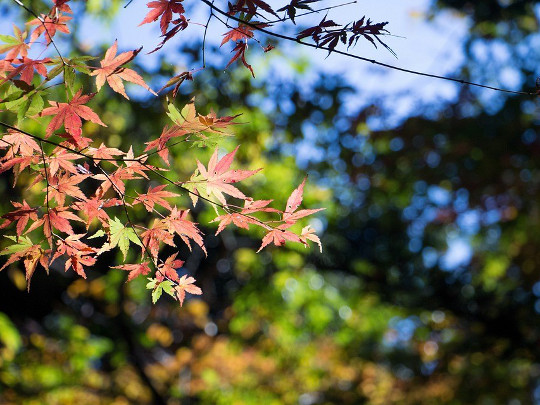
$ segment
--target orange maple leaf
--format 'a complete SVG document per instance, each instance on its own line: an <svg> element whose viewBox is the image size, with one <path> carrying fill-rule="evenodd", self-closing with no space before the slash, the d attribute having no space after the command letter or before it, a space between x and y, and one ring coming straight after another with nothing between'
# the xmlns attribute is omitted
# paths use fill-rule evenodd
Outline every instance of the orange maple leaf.
<svg viewBox="0 0 540 405"><path fill-rule="evenodd" d="M60 16L51 17L47 15L41 14L41 17L31 20L26 24L33 25L37 25L36 29L32 33L30 39L30 44L34 43L44 32L47 43L48 44L52 41L52 37L54 37L57 31L59 31L68 34L70 33L69 29L65 23L73 18L72 17L60 15Z"/></svg>
<svg viewBox="0 0 540 405"><path fill-rule="evenodd" d="M23 199L23 203L13 202L12 201L12 205L17 208L16 210L3 215L1 216L6 220L0 225L0 229L8 227L11 223L16 222L16 230L17 236L21 236L27 224L30 219L34 221L38 219L37 213L37 209L29 206L27 202Z"/></svg>
<svg viewBox="0 0 540 405"><path fill-rule="evenodd" d="M55 130L59 129L63 124L67 132L74 136L75 138L79 138L82 134L82 122L81 118L85 120L90 121L105 127L107 126L102 122L97 114L89 107L84 105L94 97L95 93L83 95L80 89L68 103L59 103L55 101L49 101L51 107L45 108L41 113L42 116L54 115L47 128L46 133L46 137L51 136Z"/></svg>
<svg viewBox="0 0 540 405"><path fill-rule="evenodd" d="M191 251L191 247L188 237L197 243L206 254L207 253L202 236L202 232L197 228L196 223L188 220L187 217L190 210L179 210L175 207L171 210L171 214L162 220L161 220L166 226L169 232L178 234Z"/></svg>
<svg viewBox="0 0 540 405"><path fill-rule="evenodd" d="M119 269L127 271L129 271L129 273L127 281L128 282L132 280L140 275L147 275L151 270L149 266L148 265L149 262L142 262L144 263L132 264L126 264L118 266L112 266L111 268Z"/></svg>
<svg viewBox="0 0 540 405"><path fill-rule="evenodd" d="M129 99L126 93L122 80L128 81L139 85L149 90L152 94L157 95L144 81L144 80L136 71L121 66L131 61L140 51L142 47L137 50L124 52L116 56L118 45L116 40L113 45L106 51L105 57L100 63L102 67L97 69L90 74L97 77L95 78L98 92L106 81L114 91L122 95L127 99Z"/></svg>
<svg viewBox="0 0 540 405"><path fill-rule="evenodd" d="M147 3L147 7L151 9L139 25L139 26L148 23L155 21L161 16L160 25L161 31L164 36L167 32L168 26L172 19L172 13L182 14L186 11L181 3L182 0L160 0Z"/></svg>
<svg viewBox="0 0 540 405"><path fill-rule="evenodd" d="M162 185L154 187L150 187L146 194L142 194L136 193L139 195L133 200L133 205L137 204L142 203L149 213L153 211L155 203L170 210L172 210L172 208L168 202L164 198L178 197L178 194L171 192L163 190L167 185L166 185Z"/></svg>
<svg viewBox="0 0 540 405"><path fill-rule="evenodd" d="M150 252L153 258L157 258L158 255L160 242L162 242L170 246L175 247L174 238L173 234L169 232L166 224L158 220L155 220L151 229L148 229L141 234L143 245L142 249L144 254L145 246Z"/></svg>

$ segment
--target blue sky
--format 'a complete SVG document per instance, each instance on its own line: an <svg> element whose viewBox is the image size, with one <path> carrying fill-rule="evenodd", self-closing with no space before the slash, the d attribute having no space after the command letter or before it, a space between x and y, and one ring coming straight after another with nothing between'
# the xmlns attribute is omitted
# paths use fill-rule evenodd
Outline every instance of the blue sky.
<svg viewBox="0 0 540 405"><path fill-rule="evenodd" d="M388 0L384 2L363 1L329 11L328 18L344 23L366 16L377 22L389 20L388 28L392 35L384 39L398 55L398 60L382 47L376 49L366 41L360 42L353 52L359 55L402 67L438 74L448 74L461 64L463 57L461 46L462 40L468 29L468 20L450 12L439 13L435 19L426 21L431 0ZM264 69L272 69L272 74L288 75L282 60L292 53L291 61L300 57L307 58L318 69L340 74L359 89L357 97L351 101L353 108L362 105L373 97L380 97L402 117L414 111L417 102L427 103L455 98L456 86L450 83L390 70L334 54L326 58L326 52L312 49L299 47L295 44L283 48L279 54L277 70L275 64L266 65L263 58L269 55L263 55L258 46L254 44L248 56L256 71L264 74ZM157 23L138 26L148 11L145 1L135 0L126 8L121 10L111 28L98 29L102 24L96 20L87 18L82 23L81 30L88 39L89 45L112 41L117 38L121 49L133 49L142 45L147 50L153 49L159 42L159 28ZM181 33L162 48L161 53L174 55L175 43L202 37L204 27L194 24L187 30ZM217 20L212 21L208 34L208 40L216 44L220 42L222 34L228 30ZM208 15L206 7L199 7L190 14L191 22L204 24ZM324 15L300 17L297 22L316 25ZM156 61L155 55L142 55L138 56L139 61L151 67ZM230 56L231 44L223 47L223 60L225 65ZM336 5L337 1L322 1L318 7ZM173 63L178 64L178 72L187 68L175 59ZM290 34L297 31L291 26Z"/></svg>

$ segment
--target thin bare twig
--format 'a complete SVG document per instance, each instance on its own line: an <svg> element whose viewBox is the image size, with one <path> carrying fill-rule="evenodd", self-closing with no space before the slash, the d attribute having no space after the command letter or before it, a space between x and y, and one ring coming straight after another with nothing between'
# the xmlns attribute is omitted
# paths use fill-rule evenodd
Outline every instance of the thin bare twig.
<svg viewBox="0 0 540 405"><path fill-rule="evenodd" d="M207 33L209 25L210 22L213 15L214 15L212 10L210 10L210 13L207 21L205 26L203 38L202 47L202 65L203 69L206 68L205 50ZM212 3L213 5L213 0Z"/></svg>

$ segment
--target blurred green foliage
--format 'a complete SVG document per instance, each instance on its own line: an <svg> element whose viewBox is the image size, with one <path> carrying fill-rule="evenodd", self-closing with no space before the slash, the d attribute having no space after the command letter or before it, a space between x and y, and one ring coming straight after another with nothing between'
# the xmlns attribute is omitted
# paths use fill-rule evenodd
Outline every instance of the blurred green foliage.
<svg viewBox="0 0 540 405"><path fill-rule="evenodd" d="M540 402L540 330L538 326L540 307L540 182L539 108L535 100L476 92L463 87L454 103L420 108L416 117L406 117L397 128L380 128L386 113L375 104L351 114L346 99L354 93L345 78L321 74L307 86L300 80L309 69L309 61L290 62L300 78L290 81L269 75L255 81L243 70L229 74L210 67L181 89L177 102L180 107L195 94L197 107L205 114L212 108L223 114L242 113L234 137L219 144L226 151L241 143L237 160L251 169L261 167L265 170L247 183L251 196L284 205L291 190L309 173L304 203L308 207L324 206L327 210L311 223L323 233L323 253L294 246L255 253L262 235L227 230L215 238L215 227L204 228L208 258L199 250L179 252L188 270L196 276L205 294L199 299L189 299L182 308L165 298L153 306L143 277L125 285L126 273L108 268L115 258L107 253L86 281L54 268L48 277L38 269L27 295L22 266L13 266L0 273L0 399L7 404L125 404L129 403L278 404L527 404ZM439 1L435 13L442 7L462 8L474 22L465 47L469 54L460 74L476 80L498 80L473 50L480 44L489 48L495 40L514 51L511 68L526 78L539 56L537 50L526 46L527 61L517 43L528 44L537 28L531 2L467 2ZM167 123L164 104L144 99L129 103L111 92L98 94L92 106L110 126L106 131L90 123L84 129L113 147L133 145L137 151ZM207 159L213 151L179 145L173 152L171 178L184 179L194 170L196 159ZM205 224L212 218L211 207L193 209L195 221ZM170 77L170 68L164 60L160 71L145 73L154 82ZM471 256L460 261L451 245L460 240ZM103 2L94 1L88 7L104 16ZM144 220L146 213L141 206L133 208L133 215ZM3 176L0 190L10 190L9 177ZM177 204L189 206L189 196L182 196ZM8 211L8 200L0 201L2 212ZM184 44L198 50L200 44Z"/></svg>

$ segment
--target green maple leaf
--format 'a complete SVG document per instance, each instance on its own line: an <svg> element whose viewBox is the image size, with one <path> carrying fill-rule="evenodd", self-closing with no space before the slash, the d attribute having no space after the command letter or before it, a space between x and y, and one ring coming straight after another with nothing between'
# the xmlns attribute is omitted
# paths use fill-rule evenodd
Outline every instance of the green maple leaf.
<svg viewBox="0 0 540 405"><path fill-rule="evenodd" d="M151 281L146 285L146 289L153 289L152 294L152 302L155 304L160 297L164 291L169 295L174 297L173 285L171 281L167 280L160 282L157 279L149 278L147 279Z"/></svg>
<svg viewBox="0 0 540 405"><path fill-rule="evenodd" d="M110 249L118 246L123 254L125 261L127 253L129 249L130 241L134 243L139 246L143 246L140 240L133 229L129 226L125 226L116 216L114 219L109 221L110 231Z"/></svg>

